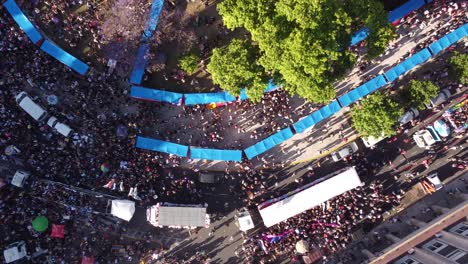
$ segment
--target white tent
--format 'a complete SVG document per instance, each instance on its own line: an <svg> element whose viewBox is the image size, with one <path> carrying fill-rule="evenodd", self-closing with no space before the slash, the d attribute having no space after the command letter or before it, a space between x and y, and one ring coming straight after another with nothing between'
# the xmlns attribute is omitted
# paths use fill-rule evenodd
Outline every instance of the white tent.
<svg viewBox="0 0 468 264"><path fill-rule="evenodd" d="M10 263L21 259L27 256L25 244L24 240L19 242L16 242L10 245L10 248L4 250L4 255L5 261L6 263Z"/></svg>
<svg viewBox="0 0 468 264"><path fill-rule="evenodd" d="M251 217L250 213L247 211L241 211L240 213L239 211L238 217L239 229L244 232L253 228L254 228L254 224Z"/></svg>
<svg viewBox="0 0 468 264"><path fill-rule="evenodd" d="M133 216L135 212L135 204L133 201L125 200L112 200L111 214L117 217L127 221L130 221Z"/></svg>
<svg viewBox="0 0 468 264"><path fill-rule="evenodd" d="M334 174L326 176L284 196L267 201L260 205L258 207L260 214L266 227L269 227L286 220L291 217L295 216L347 191L351 190L362 185L362 183L354 167L348 167Z"/></svg>

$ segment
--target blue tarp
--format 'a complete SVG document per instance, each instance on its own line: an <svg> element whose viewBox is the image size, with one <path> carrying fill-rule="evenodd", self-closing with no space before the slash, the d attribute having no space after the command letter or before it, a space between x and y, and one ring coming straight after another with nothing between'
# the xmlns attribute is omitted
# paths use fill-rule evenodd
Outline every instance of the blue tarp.
<svg viewBox="0 0 468 264"><path fill-rule="evenodd" d="M343 108L355 102L360 99L361 99L362 96L360 95L358 90L356 89L354 89L349 92L339 97L338 100Z"/></svg>
<svg viewBox="0 0 468 264"><path fill-rule="evenodd" d="M172 92L160 90L153 89L149 89L144 87L138 86L132 86L131 89L131 94L130 92L131 97L136 98L147 100L151 100L156 101L169 103L177 105L181 104L182 100L183 94Z"/></svg>
<svg viewBox="0 0 468 264"><path fill-rule="evenodd" d="M69 67L82 75L85 75L89 68L89 66L80 60L76 58L53 43L48 40L45 40L41 46L40 49L47 53L53 57Z"/></svg>
<svg viewBox="0 0 468 264"><path fill-rule="evenodd" d="M138 50L133 69L130 79L130 83L136 84L140 84L142 80L146 66L147 62L146 57L146 55L149 51L149 45L146 43L142 43L139 48Z"/></svg>
<svg viewBox="0 0 468 264"><path fill-rule="evenodd" d="M376 77L367 82L360 86L354 89L355 90L353 96L355 95L359 95L361 97L358 100L373 92L374 91L388 83L387 82L383 76L384 75L380 75Z"/></svg>
<svg viewBox="0 0 468 264"><path fill-rule="evenodd" d="M193 159L217 160L226 161L233 161L240 162L242 159L242 151L240 150L230 150L214 149L210 149L200 148L190 147L190 158Z"/></svg>
<svg viewBox="0 0 468 264"><path fill-rule="evenodd" d="M327 118L338 112L341 108L341 107L337 101L335 100L323 107L318 110L322 116L322 120L323 119Z"/></svg>
<svg viewBox="0 0 468 264"><path fill-rule="evenodd" d="M441 38L437 41L429 45L429 49L430 49L433 55L435 55L439 53L453 44L462 38L468 35L468 24L465 24L465 25L452 32Z"/></svg>
<svg viewBox="0 0 468 264"><path fill-rule="evenodd" d="M261 141L251 146L244 150L245 153L248 159L251 159L263 153L290 138L293 136L292 130L288 127L288 128L281 130L280 131Z"/></svg>
<svg viewBox="0 0 468 264"><path fill-rule="evenodd" d="M412 0L407 2L399 7L389 12L388 20L390 23L394 23L413 11L418 9L426 4L424 0ZM428 1L432 3L432 0Z"/></svg>
<svg viewBox="0 0 468 264"><path fill-rule="evenodd" d="M154 151L162 152L176 155L182 157L186 157L188 153L188 146L173 143L160 140L142 137L138 136L137 139L136 143L136 147L139 148Z"/></svg>
<svg viewBox="0 0 468 264"><path fill-rule="evenodd" d="M157 26L160 14L161 13L164 2L164 0L154 0L151 6L149 13L149 17L147 22L146 27L142 36L142 41L145 42L150 38L152 37Z"/></svg>
<svg viewBox="0 0 468 264"><path fill-rule="evenodd" d="M42 35L39 32L27 18L19 7L14 0L8 0L3 4L12 17L19 26L26 34L31 40L34 43L36 43L42 39Z"/></svg>
<svg viewBox="0 0 468 264"><path fill-rule="evenodd" d="M294 129L297 133L301 133L310 128L324 119L329 117L337 112L341 109L341 107L337 101L334 101L329 104L314 112L310 115L293 124Z"/></svg>
<svg viewBox="0 0 468 264"><path fill-rule="evenodd" d="M360 30L352 35L351 42L350 46L353 46L359 43L365 39L366 39L369 34L369 30L368 28L364 28Z"/></svg>
<svg viewBox="0 0 468 264"><path fill-rule="evenodd" d="M392 68L386 72L384 74L388 81L391 82L393 81L408 71L412 69L418 65L426 61L432 57L432 56L427 48L426 48L408 58L407 59L396 66Z"/></svg>
<svg viewBox="0 0 468 264"><path fill-rule="evenodd" d="M207 104L214 103L227 103L236 101L236 97L233 96L226 92L220 92L216 93L194 93L184 94L185 100L185 105Z"/></svg>
<svg viewBox="0 0 468 264"><path fill-rule="evenodd" d="M273 91L280 88L279 86L272 82L274 81L270 80L269 81L269 82L266 89L265 88L265 93Z"/></svg>

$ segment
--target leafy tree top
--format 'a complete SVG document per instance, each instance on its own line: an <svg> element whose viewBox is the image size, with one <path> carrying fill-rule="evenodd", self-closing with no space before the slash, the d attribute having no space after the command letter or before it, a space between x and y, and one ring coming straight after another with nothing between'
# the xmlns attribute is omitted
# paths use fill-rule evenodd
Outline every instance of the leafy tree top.
<svg viewBox="0 0 468 264"><path fill-rule="evenodd" d="M183 56L179 59L179 65L182 70L189 74L192 74L197 70L199 61L199 57L195 54L191 53Z"/></svg>
<svg viewBox="0 0 468 264"><path fill-rule="evenodd" d="M427 104L429 104L430 100L436 96L437 96L439 89L436 85L429 81L411 80L408 86L403 90L402 94L404 98L403 99L407 100L411 107L415 107L421 110L425 109Z"/></svg>
<svg viewBox="0 0 468 264"><path fill-rule="evenodd" d="M456 78L460 81L461 84L468 84L468 54L462 54L458 52L457 52L451 57L450 61L452 68L453 73L454 73Z"/></svg>
<svg viewBox="0 0 468 264"><path fill-rule="evenodd" d="M213 50L211 58L207 68L211 75L214 83L219 85L231 94L237 97L240 93L242 88L245 87L247 94L251 100L256 102L260 100L267 85L268 81L264 68L257 64L257 57L258 51L256 47L252 46L250 42L237 39L234 39L228 46L221 48L217 48Z"/></svg>
<svg viewBox="0 0 468 264"><path fill-rule="evenodd" d="M389 27L383 5L377 0L271 0L225 0L218 5L219 12L223 17L224 24L231 29L243 27L250 32L253 41L257 43L259 48L258 63L268 71L280 76L286 90L293 94L297 94L309 100L316 102L327 102L336 96L332 83L346 72L355 62L354 55L346 49L350 45L351 34L364 26L368 27L370 31L368 46L374 57L383 51L389 40L395 35L388 31Z"/></svg>
<svg viewBox="0 0 468 264"><path fill-rule="evenodd" d="M377 138L383 135L387 136L394 135L398 120L403 114L403 108L396 102L379 92L377 92L362 100L360 105L356 105L351 109L353 125L359 134L366 137L371 136Z"/></svg>

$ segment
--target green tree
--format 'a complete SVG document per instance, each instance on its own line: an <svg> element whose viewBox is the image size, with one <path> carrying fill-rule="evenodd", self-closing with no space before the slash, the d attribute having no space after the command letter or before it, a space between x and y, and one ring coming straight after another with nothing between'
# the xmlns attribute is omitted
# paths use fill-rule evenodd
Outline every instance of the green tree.
<svg viewBox="0 0 468 264"><path fill-rule="evenodd" d="M459 81L460 83L465 85L468 84L468 54L462 54L458 52L454 52L456 53L451 57L450 62L452 71L455 76Z"/></svg>
<svg viewBox="0 0 468 264"><path fill-rule="evenodd" d="M368 41L369 49L373 55L381 53L393 35L388 30L387 14L378 0L352 0L346 1L336 0L225 0L218 5L218 9L223 18L224 24L230 29L242 27L249 31L252 39L258 46L257 61L265 70L274 75L279 75L287 91L300 96L314 102L327 102L336 96L333 86L333 82L340 77L355 64L355 55L346 49L350 43L352 33L363 27L367 27L371 30Z"/></svg>
<svg viewBox="0 0 468 264"><path fill-rule="evenodd" d="M398 122L398 118L403 115L403 108L396 102L379 92L377 92L362 100L360 105L356 105L351 109L353 126L361 136L369 137L370 136L377 138L383 135L388 136L393 135L396 133L395 129Z"/></svg>
<svg viewBox="0 0 468 264"><path fill-rule="evenodd" d="M411 107L415 107L421 110L425 109L427 104L429 103L431 99L437 96L439 89L436 85L429 81L411 80L408 86L402 91L403 99L406 100Z"/></svg>
<svg viewBox="0 0 468 264"><path fill-rule="evenodd" d="M221 48L215 48L212 53L207 69L210 73L214 83L219 85L223 89L235 96L239 95L244 86L246 89L246 93L252 101L257 102L262 98L263 92L268 83L268 78L263 67L258 64L257 59L258 51L256 47L252 46L250 42L237 39L234 39L228 46Z"/></svg>
<svg viewBox="0 0 468 264"><path fill-rule="evenodd" d="M199 58L196 54L191 53L183 56L180 58L179 59L179 67L188 74L190 75L194 73L198 68Z"/></svg>

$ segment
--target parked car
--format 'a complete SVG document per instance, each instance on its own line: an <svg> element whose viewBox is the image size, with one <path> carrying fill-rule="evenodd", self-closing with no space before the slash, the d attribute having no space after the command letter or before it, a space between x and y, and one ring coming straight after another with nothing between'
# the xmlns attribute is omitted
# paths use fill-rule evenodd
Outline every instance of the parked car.
<svg viewBox="0 0 468 264"><path fill-rule="evenodd" d="M431 109L445 102L450 98L451 94L450 90L448 89L444 89L440 91L437 96L430 100L430 102L427 106L427 108Z"/></svg>
<svg viewBox="0 0 468 264"><path fill-rule="evenodd" d="M398 120L400 123L400 125L404 125L411 121L412 120L416 119L419 115L419 111L415 108L411 108L401 116Z"/></svg>
<svg viewBox="0 0 468 264"><path fill-rule="evenodd" d="M236 216L237 220L237 223L236 223L241 231L247 231L255 227L251 216L248 210L249 209L243 208L245 209L241 209Z"/></svg>
<svg viewBox="0 0 468 264"><path fill-rule="evenodd" d="M220 182L224 175L223 173L215 172L200 172L198 176L198 180L202 183L213 184Z"/></svg>
<svg viewBox="0 0 468 264"><path fill-rule="evenodd" d="M433 173L429 175L426 178L433 186L436 191L441 189L443 188L443 184L439 178L438 175L438 173Z"/></svg>
<svg viewBox="0 0 468 264"><path fill-rule="evenodd" d="M15 99L19 106L35 120L39 122L43 122L47 118L47 114L46 110L32 100L32 99L27 93L23 91L18 94Z"/></svg>
<svg viewBox="0 0 468 264"><path fill-rule="evenodd" d="M357 152L358 148L357 144L355 142L351 142L350 144L339 150L331 154L332 158L335 162L339 161L351 155L356 152Z"/></svg>
<svg viewBox="0 0 468 264"><path fill-rule="evenodd" d="M441 119L439 119L434 122L433 126L436 132L442 137L447 137L449 136L451 131L450 128L447 123L446 123Z"/></svg>
<svg viewBox="0 0 468 264"><path fill-rule="evenodd" d="M414 133L413 138L418 146L422 148L430 146L434 144L439 141L440 141L440 138L432 134L429 129L423 129Z"/></svg>
<svg viewBox="0 0 468 264"><path fill-rule="evenodd" d="M72 130L69 126L60 122L59 122L57 118L53 116L51 116L48 120L46 124L55 130L59 133L66 137L67 137L71 134Z"/></svg>
<svg viewBox="0 0 468 264"><path fill-rule="evenodd" d="M361 139L366 147L368 148L372 148L373 147L378 143L387 137L383 136L376 138L372 136L368 136L370 137L362 137Z"/></svg>
<svg viewBox="0 0 468 264"><path fill-rule="evenodd" d="M21 170L17 170L13 176L11 180L11 184L17 187L23 188L26 182L30 175L30 173Z"/></svg>

